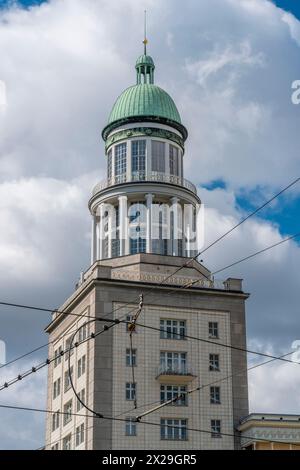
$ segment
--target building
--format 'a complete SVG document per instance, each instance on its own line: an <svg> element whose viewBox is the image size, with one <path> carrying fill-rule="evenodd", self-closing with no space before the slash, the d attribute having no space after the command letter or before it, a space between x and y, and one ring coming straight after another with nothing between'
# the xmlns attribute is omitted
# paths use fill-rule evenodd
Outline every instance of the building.
<svg viewBox="0 0 300 470"><path fill-rule="evenodd" d="M243 449L250 450L300 450L300 415L295 415L265 414L253 413L242 419L238 429L241 433L241 444Z"/></svg>
<svg viewBox="0 0 300 470"><path fill-rule="evenodd" d="M47 417L46 449L231 449L240 447L239 434L236 430L240 417L248 414L246 355L243 351L224 347L220 343L239 348L246 348L245 317L245 301L248 295L242 291L242 280L230 278L223 282L213 280L210 271L199 262L188 258L196 253L197 225L200 201L195 186L184 178L184 145L187 135L174 101L164 90L154 84L154 62L145 50L135 63L137 83L124 91L115 102L107 124L102 133L107 161L107 179L94 188L89 204L92 217L91 266L82 276L76 290L53 316L46 330L49 335L49 357L55 357L48 370L48 408L55 412ZM84 403L107 417L118 417L122 420L89 418L86 410L76 398L70 386L67 355L61 353L68 348L74 330L81 326L79 340L90 337L90 333L100 332L104 325L98 322L85 325L87 318L98 316L131 320L142 293L145 300L135 331L130 335L128 324L120 323L73 349L70 361L75 388ZM184 394L183 398L150 414L137 423L136 416L179 394ZM184 393L200 385L201 390L188 395ZM187 339L192 335L200 339Z"/></svg>

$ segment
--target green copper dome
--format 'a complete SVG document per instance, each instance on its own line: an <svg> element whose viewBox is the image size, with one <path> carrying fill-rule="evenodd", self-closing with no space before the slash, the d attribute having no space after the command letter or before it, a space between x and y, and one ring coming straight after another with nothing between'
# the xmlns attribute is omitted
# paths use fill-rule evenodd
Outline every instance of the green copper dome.
<svg viewBox="0 0 300 470"><path fill-rule="evenodd" d="M153 84L139 84L128 88L127 88L117 99L110 114L108 123L110 124L121 119L139 116L139 117L152 116L164 118L181 124L181 119L179 113L173 100L163 89Z"/></svg>
<svg viewBox="0 0 300 470"><path fill-rule="evenodd" d="M155 68L154 62L151 56L144 54L139 57L138 58L136 62L136 68L137 68L141 65L149 65Z"/></svg>
<svg viewBox="0 0 300 470"><path fill-rule="evenodd" d="M154 71L155 67L153 59L146 52L138 58L135 65L137 76L137 84L126 89L117 99L110 114L107 125L103 130L102 135L105 141L111 131L124 124L131 122L140 122L144 121L151 122L161 122L175 128L181 132L185 141L187 135L187 131L181 122L180 115L174 102L170 95L161 88L154 84Z"/></svg>

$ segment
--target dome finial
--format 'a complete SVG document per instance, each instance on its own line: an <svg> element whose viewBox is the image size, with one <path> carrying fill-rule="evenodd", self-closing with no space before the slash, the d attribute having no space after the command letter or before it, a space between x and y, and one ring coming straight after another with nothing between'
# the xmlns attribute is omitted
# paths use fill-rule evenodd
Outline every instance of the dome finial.
<svg viewBox="0 0 300 470"><path fill-rule="evenodd" d="M147 12L148 11L144 10L144 38L143 42L144 46L144 55L147 55L147 42L148 44L147 35Z"/></svg>

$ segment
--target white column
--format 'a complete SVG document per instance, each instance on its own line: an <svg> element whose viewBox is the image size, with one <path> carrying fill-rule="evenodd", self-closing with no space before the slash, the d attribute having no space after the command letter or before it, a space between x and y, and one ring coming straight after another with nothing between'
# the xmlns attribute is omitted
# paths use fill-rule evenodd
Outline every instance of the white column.
<svg viewBox="0 0 300 470"><path fill-rule="evenodd" d="M190 204L186 204L184 210L184 225L185 231L184 235L186 236L186 240L185 251L186 251L185 256L190 257L191 255L191 239L193 231L193 206Z"/></svg>
<svg viewBox="0 0 300 470"><path fill-rule="evenodd" d="M171 204L171 209L170 214L174 213L173 214L173 228L172 226L173 232L173 236L171 241L172 245L172 255L174 256L178 256L178 198L174 196L171 200L172 206Z"/></svg>
<svg viewBox="0 0 300 470"><path fill-rule="evenodd" d="M128 238L128 213L127 200L127 196L123 195L124 196L119 196L118 201L119 199L119 227L120 249L120 256L125 256L123 255L128 254L126 251L126 242Z"/></svg>
<svg viewBox="0 0 300 470"><path fill-rule="evenodd" d="M97 245L97 230L96 217L94 214L92 217L92 223L91 242L91 265L96 261L97 257L96 249Z"/></svg>
<svg viewBox="0 0 300 470"><path fill-rule="evenodd" d="M104 225L103 221L104 215L104 208L103 204L101 204L99 210L99 214L98 233L98 259L100 259L100 260L104 258L103 254L103 250L104 230Z"/></svg>
<svg viewBox="0 0 300 470"><path fill-rule="evenodd" d="M146 253L152 253L152 210L153 194L150 193L145 195L146 203Z"/></svg>
<svg viewBox="0 0 300 470"><path fill-rule="evenodd" d="M108 258L112 258L112 235L113 223L112 219L113 215L113 212L109 207L108 212Z"/></svg>

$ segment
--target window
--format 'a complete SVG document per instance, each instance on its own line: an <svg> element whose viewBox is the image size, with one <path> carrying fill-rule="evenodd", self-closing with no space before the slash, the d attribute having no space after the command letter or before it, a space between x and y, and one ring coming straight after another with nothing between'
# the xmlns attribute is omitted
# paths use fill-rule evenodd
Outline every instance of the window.
<svg viewBox="0 0 300 470"><path fill-rule="evenodd" d="M135 400L136 398L136 383L126 383L126 400Z"/></svg>
<svg viewBox="0 0 300 470"><path fill-rule="evenodd" d="M78 360L77 367L77 374L78 378L85 373L86 369L86 356L84 355Z"/></svg>
<svg viewBox="0 0 300 470"><path fill-rule="evenodd" d="M161 419L161 439L166 440L164 439L171 440L187 440L187 420L183 419Z"/></svg>
<svg viewBox="0 0 300 470"><path fill-rule="evenodd" d="M71 387L71 383L69 375L69 368L64 374L64 392L68 391ZM73 367L72 365L70 369L72 378L73 380Z"/></svg>
<svg viewBox="0 0 300 470"><path fill-rule="evenodd" d="M164 351L160 353L160 367L161 373L172 374L187 374L186 359L186 353L176 352L170 352Z"/></svg>
<svg viewBox="0 0 300 470"><path fill-rule="evenodd" d="M182 406L187 405L187 403L186 386L168 385L161 385L160 390L161 403L171 400L177 397L183 393L183 397L178 400L173 402L172 405Z"/></svg>
<svg viewBox="0 0 300 470"><path fill-rule="evenodd" d="M218 323L216 322L209 322L209 337L212 338L217 338L219 337L218 330Z"/></svg>
<svg viewBox="0 0 300 470"><path fill-rule="evenodd" d="M67 435L64 439L63 437L63 444L62 446L63 450L71 450L71 434Z"/></svg>
<svg viewBox="0 0 300 470"><path fill-rule="evenodd" d="M75 443L76 447L83 443L84 441L84 426L83 422L80 426L76 427Z"/></svg>
<svg viewBox="0 0 300 470"><path fill-rule="evenodd" d="M107 155L107 176L108 180L110 180L112 176L112 150L109 150L108 154Z"/></svg>
<svg viewBox="0 0 300 470"><path fill-rule="evenodd" d="M126 349L126 366L136 366L136 349Z"/></svg>
<svg viewBox="0 0 300 470"><path fill-rule="evenodd" d="M72 419L72 400L69 400L64 406L64 425L68 424Z"/></svg>
<svg viewBox="0 0 300 470"><path fill-rule="evenodd" d="M151 142L152 160L152 171L161 172L161 173L165 173L165 146L164 142L156 141L152 140Z"/></svg>
<svg viewBox="0 0 300 470"><path fill-rule="evenodd" d="M58 396L60 395L61 389L61 378L58 378L55 382L54 380L53 387L53 399L54 399Z"/></svg>
<svg viewBox="0 0 300 470"><path fill-rule="evenodd" d="M178 148L172 145L170 145L169 148L169 157L170 173L171 175L175 175L178 176L179 174L179 170L178 153Z"/></svg>
<svg viewBox="0 0 300 470"><path fill-rule="evenodd" d="M212 386L211 388L210 386L210 403L213 404L219 404L221 403L220 396L220 387L216 386Z"/></svg>
<svg viewBox="0 0 300 470"><path fill-rule="evenodd" d="M137 432L136 434L137 427L136 424L136 419L131 417L127 417L126 419L125 428L125 435L128 436L136 436Z"/></svg>
<svg viewBox="0 0 300 470"><path fill-rule="evenodd" d="M186 322L184 321L173 320L165 319L161 319L160 322L160 330L161 328L160 337L162 339L185 339L186 327Z"/></svg>
<svg viewBox="0 0 300 470"><path fill-rule="evenodd" d="M126 143L123 143L115 146L115 176L116 182L119 182L126 181Z"/></svg>
<svg viewBox="0 0 300 470"><path fill-rule="evenodd" d="M138 140L132 142L131 152L132 156L132 171L133 179L139 180L144 179L145 179L145 165L146 145L146 141L144 140Z"/></svg>
<svg viewBox="0 0 300 470"><path fill-rule="evenodd" d="M73 336L71 336L66 340L65 347L65 361L67 361L69 357L69 355L70 353L70 356L72 356L74 352L73 346L72 348L69 354L69 352L69 350L71 342Z"/></svg>
<svg viewBox="0 0 300 470"><path fill-rule="evenodd" d="M209 354L209 370L212 371L219 371L219 355L217 354Z"/></svg>
<svg viewBox="0 0 300 470"><path fill-rule="evenodd" d="M117 230L115 231L115 235L116 236L112 235L112 257L118 257L120 252L120 243L119 234L119 230Z"/></svg>
<svg viewBox="0 0 300 470"><path fill-rule="evenodd" d="M84 342L87 337L87 326L85 323L80 329L78 333L78 342Z"/></svg>
<svg viewBox="0 0 300 470"><path fill-rule="evenodd" d="M145 253L146 251L146 239L138 237L139 238L133 239L131 237L130 242L130 253L132 254L141 253Z"/></svg>
<svg viewBox="0 0 300 470"><path fill-rule="evenodd" d="M219 420L211 420L211 437L214 438L220 438L221 436L221 421Z"/></svg>
<svg viewBox="0 0 300 470"><path fill-rule="evenodd" d="M54 363L54 367L55 367L61 363L61 361L63 350L62 346L58 346L60 347L54 351L54 356L55 358Z"/></svg>
<svg viewBox="0 0 300 470"><path fill-rule="evenodd" d="M60 418L60 414L58 410L57 412L53 413L52 418L52 431L55 431L59 426Z"/></svg>
<svg viewBox="0 0 300 470"><path fill-rule="evenodd" d="M52 450L54 451L59 450L59 444L57 443L51 447L51 451Z"/></svg>
<svg viewBox="0 0 300 470"><path fill-rule="evenodd" d="M81 389L83 390L79 391L78 395L80 399L81 399L84 404L85 402L85 389ZM80 411L81 410L83 406L79 400L77 398L77 411Z"/></svg>

